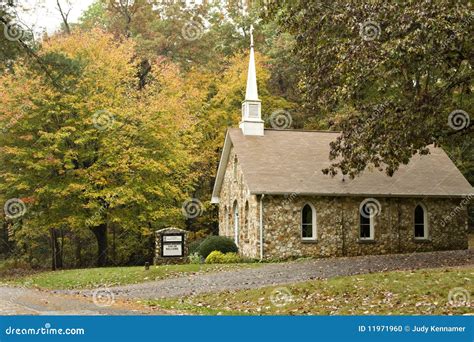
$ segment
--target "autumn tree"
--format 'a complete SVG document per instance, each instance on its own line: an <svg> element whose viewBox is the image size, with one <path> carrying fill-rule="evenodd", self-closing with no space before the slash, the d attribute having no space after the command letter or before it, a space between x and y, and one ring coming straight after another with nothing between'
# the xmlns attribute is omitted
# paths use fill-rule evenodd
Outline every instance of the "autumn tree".
<svg viewBox="0 0 474 342"><path fill-rule="evenodd" d="M406 164L414 153L428 153L427 145L440 144L448 147L463 141L472 141L472 125L470 121L474 104L472 95L473 27L472 4L468 1L374 1L369 3L354 1L306 1L298 0L289 2L273 2L269 7L270 12L277 18L281 28L295 36L296 44L294 51L303 65L300 74L305 106L314 112L320 127L342 130L342 134L331 146L331 157L334 161L333 166L324 171L334 174L339 171L354 176L370 165L384 170L391 176L401 164ZM469 157L472 163L473 149L470 143Z"/></svg>
<svg viewBox="0 0 474 342"><path fill-rule="evenodd" d="M109 252L108 233L112 227L118 227L125 232L135 231L145 237L151 235L154 229L171 224L178 225L183 221L181 206L194 182L187 171L192 160L187 142L186 105L176 87L179 82L171 65L162 61L156 75L145 90L136 88L136 65L132 63L135 52L132 41L117 42L112 35L94 29L90 32L74 32L70 35L55 37L45 42L39 53L42 58L55 63L59 88L52 85L43 73L33 65L20 64L15 73L4 75L0 83L0 92L6 95L1 98L0 122L6 133L0 137L1 158L0 175L2 192L6 198L20 199L27 208L22 220L22 233L27 235L39 230L46 236L50 230L63 229L79 236L90 230L96 238L98 249L97 265L107 265Z"/></svg>

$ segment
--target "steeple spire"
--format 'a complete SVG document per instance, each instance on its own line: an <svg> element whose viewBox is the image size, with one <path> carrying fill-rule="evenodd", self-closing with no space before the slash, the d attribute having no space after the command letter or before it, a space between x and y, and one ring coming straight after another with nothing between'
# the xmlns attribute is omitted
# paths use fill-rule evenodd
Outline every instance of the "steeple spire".
<svg viewBox="0 0 474 342"><path fill-rule="evenodd" d="M242 130L244 135L264 135L264 124L261 118L261 102L258 97L258 92L255 61L253 31L253 25L250 26L250 54L247 81L246 94L242 106L242 120L239 126Z"/></svg>
<svg viewBox="0 0 474 342"><path fill-rule="evenodd" d="M256 72L254 50L253 25L251 25L250 30L250 56L249 63L247 80L247 84L245 100L258 100L258 92L256 74Z"/></svg>

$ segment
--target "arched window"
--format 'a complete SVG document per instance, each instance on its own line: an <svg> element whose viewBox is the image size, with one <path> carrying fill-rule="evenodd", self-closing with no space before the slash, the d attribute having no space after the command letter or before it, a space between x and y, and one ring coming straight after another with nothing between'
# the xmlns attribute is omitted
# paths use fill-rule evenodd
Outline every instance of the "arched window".
<svg viewBox="0 0 474 342"><path fill-rule="evenodd" d="M234 240L236 245L238 246L239 242L239 214L238 205L237 201L234 201L233 210L233 220L234 236Z"/></svg>
<svg viewBox="0 0 474 342"><path fill-rule="evenodd" d="M363 240L373 240L374 238L374 221L375 215L371 214L371 209L367 207L367 204L365 204L360 208L359 212L360 216L360 239Z"/></svg>
<svg viewBox="0 0 474 342"><path fill-rule="evenodd" d="M301 236L303 240L315 240L317 236L316 225L316 214L315 210L313 206L309 204L305 204L302 209L301 214L302 219L301 222Z"/></svg>
<svg viewBox="0 0 474 342"><path fill-rule="evenodd" d="M228 224L228 229L227 231L228 235L226 236L232 236L233 224L233 211L230 205L229 207L227 220Z"/></svg>
<svg viewBox="0 0 474 342"><path fill-rule="evenodd" d="M229 230L229 211L228 206L225 206L224 211L224 229L225 233L226 237Z"/></svg>
<svg viewBox="0 0 474 342"><path fill-rule="evenodd" d="M415 209L414 214L414 235L416 239L426 239L428 234L427 225L427 213L426 209L423 205L419 204L418 204Z"/></svg>
<svg viewBox="0 0 474 342"><path fill-rule="evenodd" d="M248 239L249 237L250 226L249 211L249 205L248 201L246 201L244 215L244 225L245 235L245 239Z"/></svg>

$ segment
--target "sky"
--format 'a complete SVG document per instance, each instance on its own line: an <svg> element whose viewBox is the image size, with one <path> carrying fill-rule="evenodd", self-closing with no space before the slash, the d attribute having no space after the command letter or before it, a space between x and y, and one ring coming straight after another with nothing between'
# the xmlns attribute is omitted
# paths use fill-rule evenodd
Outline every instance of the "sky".
<svg viewBox="0 0 474 342"><path fill-rule="evenodd" d="M20 4L18 14L20 21L33 31L38 38L44 32L52 33L59 29L62 21L61 17L57 8L56 0L17 0L16 2ZM59 0L60 4L65 12L70 8L71 10L68 21L71 23L77 22L81 15L95 0Z"/></svg>

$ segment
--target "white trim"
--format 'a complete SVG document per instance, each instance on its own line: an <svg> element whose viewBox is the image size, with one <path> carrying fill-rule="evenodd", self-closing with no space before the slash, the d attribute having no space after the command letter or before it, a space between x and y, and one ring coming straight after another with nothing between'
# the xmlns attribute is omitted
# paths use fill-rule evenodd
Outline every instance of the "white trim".
<svg viewBox="0 0 474 342"><path fill-rule="evenodd" d="M244 229L244 241L249 239L250 233L250 207L248 199L246 199L245 202L243 210L243 222L242 226Z"/></svg>
<svg viewBox="0 0 474 342"><path fill-rule="evenodd" d="M309 203L304 203L300 211L300 236L302 240L307 241L313 241L317 240L317 213L315 208L312 204L308 202ZM312 237L303 237L303 210L306 205L309 205L311 209L312 213Z"/></svg>
<svg viewBox="0 0 474 342"><path fill-rule="evenodd" d="M212 204L218 204L219 202L220 193L226 170L232 144L231 139L229 135L229 130L227 130L223 149L221 154L217 173L214 185L211 201Z"/></svg>
<svg viewBox="0 0 474 342"><path fill-rule="evenodd" d="M226 237L229 232L229 209L227 205L225 206L224 207L224 232L223 236L224 234Z"/></svg>
<svg viewBox="0 0 474 342"><path fill-rule="evenodd" d="M263 199L265 196L265 194L262 194L260 198L260 240L260 260L263 260L264 256L264 252L263 241L264 243L263 234Z"/></svg>
<svg viewBox="0 0 474 342"><path fill-rule="evenodd" d="M415 205L415 207L413 211L413 236L415 240L425 240L429 239L429 230L428 211L426 205L423 205L425 204L420 202ZM419 205L422 208L423 212L424 226L423 224L424 232L424 236L422 237L416 237L415 234L416 225L415 219L416 219L415 215L416 209Z"/></svg>
<svg viewBox="0 0 474 342"><path fill-rule="evenodd" d="M232 208L233 227L234 235L234 241L238 248L239 246L239 236L240 224L239 205L237 200L236 199L233 203Z"/></svg>

